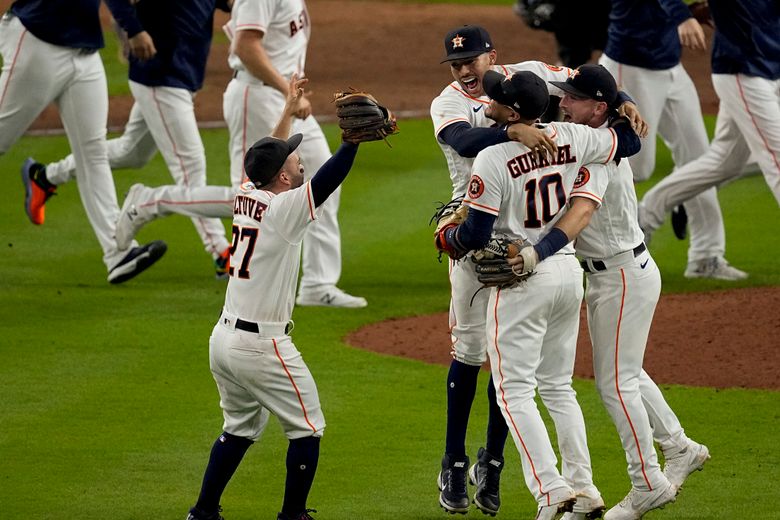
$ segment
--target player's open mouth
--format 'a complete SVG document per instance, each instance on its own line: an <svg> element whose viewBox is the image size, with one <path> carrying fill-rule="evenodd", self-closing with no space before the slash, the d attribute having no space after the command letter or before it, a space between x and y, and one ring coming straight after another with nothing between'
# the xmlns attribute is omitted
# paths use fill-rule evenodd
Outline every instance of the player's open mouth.
<svg viewBox="0 0 780 520"><path fill-rule="evenodd" d="M461 81L465 88L471 93L476 93L479 89L479 82L476 77L470 76L472 77L462 78Z"/></svg>

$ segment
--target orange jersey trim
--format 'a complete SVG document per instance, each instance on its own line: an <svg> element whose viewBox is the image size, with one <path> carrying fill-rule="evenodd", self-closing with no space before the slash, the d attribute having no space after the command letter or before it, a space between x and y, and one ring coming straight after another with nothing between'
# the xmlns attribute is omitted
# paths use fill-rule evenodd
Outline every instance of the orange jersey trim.
<svg viewBox="0 0 780 520"><path fill-rule="evenodd" d="M615 132L612 128L609 128L610 134L611 132L613 142L612 143L612 147L609 154L609 158L604 162L605 165L614 159L614 155L616 151L617 143L617 136Z"/></svg>
<svg viewBox="0 0 780 520"><path fill-rule="evenodd" d="M471 96L461 89L456 86L452 84L450 84L450 88L451 87L460 93L467 98L477 102L482 103L486 105L489 105L489 101L482 100L478 98L475 98Z"/></svg>
<svg viewBox="0 0 780 520"><path fill-rule="evenodd" d="M572 191L571 193L571 197L579 196L582 197L586 198L590 198L596 201L600 204L603 202L603 199L596 195L590 192L580 191Z"/></svg>
<svg viewBox="0 0 780 520"><path fill-rule="evenodd" d="M435 132L437 136L441 131L444 128L455 122L459 122L460 121L469 123L469 121L465 118L455 118L447 121L442 124Z"/></svg>
<svg viewBox="0 0 780 520"><path fill-rule="evenodd" d="M483 205L470 200L464 200L463 204L466 204L471 205L477 208L481 208L486 210L492 213L494 213L498 214L499 210L500 209L490 207L490 206Z"/></svg>
<svg viewBox="0 0 780 520"><path fill-rule="evenodd" d="M311 182L307 183L307 199L310 212L310 214L311 220L315 220L315 215L314 211L315 207L313 200L313 195L311 189Z"/></svg>

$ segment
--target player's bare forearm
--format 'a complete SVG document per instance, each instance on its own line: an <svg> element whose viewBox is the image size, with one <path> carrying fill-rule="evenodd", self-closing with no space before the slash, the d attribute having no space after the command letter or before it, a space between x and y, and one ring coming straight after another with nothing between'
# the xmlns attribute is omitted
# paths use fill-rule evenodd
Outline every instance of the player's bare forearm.
<svg viewBox="0 0 780 520"><path fill-rule="evenodd" d="M598 205L594 200L580 196L574 196L570 202L570 206L565 213L554 226L564 232L570 240L575 239L579 234L590 222L593 214L597 210Z"/></svg>
<svg viewBox="0 0 780 520"><path fill-rule="evenodd" d="M299 107L300 102L304 95L303 86L308 83L308 79L298 79L297 75L293 75L288 85L286 101L282 114L278 122L270 136L285 140L289 137L292 125L292 121Z"/></svg>
<svg viewBox="0 0 780 520"><path fill-rule="evenodd" d="M255 30L242 30L237 32L234 43L234 52L239 58L248 72L265 84L274 88L281 92L286 96L288 87L288 82L275 68L271 62L262 44L262 33Z"/></svg>

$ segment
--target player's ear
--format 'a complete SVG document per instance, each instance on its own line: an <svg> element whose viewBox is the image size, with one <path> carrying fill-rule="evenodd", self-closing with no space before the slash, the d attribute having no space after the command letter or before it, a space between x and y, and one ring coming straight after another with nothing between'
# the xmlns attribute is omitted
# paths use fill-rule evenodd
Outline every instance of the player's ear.
<svg viewBox="0 0 780 520"><path fill-rule="evenodd" d="M497 53L495 49L493 49L488 53L489 55L489 61L490 65L494 65L496 63L497 59Z"/></svg>

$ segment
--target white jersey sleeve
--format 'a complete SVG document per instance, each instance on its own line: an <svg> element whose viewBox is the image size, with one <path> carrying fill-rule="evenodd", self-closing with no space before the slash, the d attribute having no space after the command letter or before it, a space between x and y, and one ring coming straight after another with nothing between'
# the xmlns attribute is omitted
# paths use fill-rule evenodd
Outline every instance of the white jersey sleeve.
<svg viewBox="0 0 780 520"><path fill-rule="evenodd" d="M576 196L587 198L592 200L600 206L604 200L604 195L611 180L611 172L615 166L613 162L607 165L597 164L593 163L580 167L571 192L571 198Z"/></svg>
<svg viewBox="0 0 780 520"><path fill-rule="evenodd" d="M539 61L526 61L520 63L500 66L507 77L519 71L528 71L532 72L541 78L547 83L549 94L554 96L563 97L564 92L556 86L550 84L551 81L557 81L564 82L572 75L573 70L567 67L556 66Z"/></svg>
<svg viewBox="0 0 780 520"><path fill-rule="evenodd" d="M234 36L241 30L255 30L263 33L262 45L275 69L286 78L295 73L303 75L310 28L308 13L302 0L235 0L231 13L231 19L226 30L229 36ZM232 50L232 45L228 61L233 70L244 70L244 66Z"/></svg>
<svg viewBox="0 0 780 520"><path fill-rule="evenodd" d="M564 142L571 143L572 149L576 155L577 161L580 165L592 163L606 164L614 159L617 148L617 134L610 128L602 128L596 129L584 125L572 123L552 123L548 126L552 129L552 138L556 140L560 139Z"/></svg>
<svg viewBox="0 0 780 520"><path fill-rule="evenodd" d="M465 199L465 203L474 209L498 216L500 212L503 200L507 191L505 184L506 180L505 169L497 159L501 156L490 151L495 147L489 147L478 154L475 160Z"/></svg>

